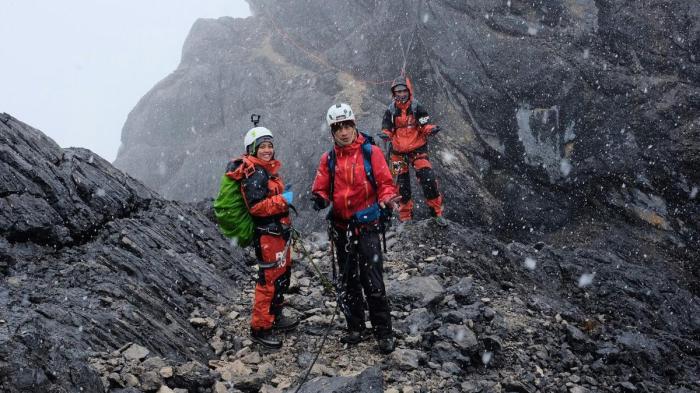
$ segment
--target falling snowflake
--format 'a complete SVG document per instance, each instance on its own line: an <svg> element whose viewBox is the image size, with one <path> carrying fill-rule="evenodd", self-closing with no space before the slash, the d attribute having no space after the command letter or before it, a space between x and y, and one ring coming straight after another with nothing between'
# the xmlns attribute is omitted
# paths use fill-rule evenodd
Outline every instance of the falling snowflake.
<svg viewBox="0 0 700 393"><path fill-rule="evenodd" d="M560 171L564 177L568 177L569 174L572 168L572 166L569 160L565 158L560 161Z"/></svg>
<svg viewBox="0 0 700 393"><path fill-rule="evenodd" d="M538 31L537 27L533 26L529 26L528 29L528 34L532 36L537 35Z"/></svg>
<svg viewBox="0 0 700 393"><path fill-rule="evenodd" d="M590 50L587 48L583 50L583 57L584 59L588 59L590 56Z"/></svg>
<svg viewBox="0 0 700 393"><path fill-rule="evenodd" d="M532 271L533 270L536 268L536 264L537 264L536 260L530 257L526 257L524 261L524 265L527 269Z"/></svg>
<svg viewBox="0 0 700 393"><path fill-rule="evenodd" d="M428 13L424 13L422 16L422 21L423 23L427 23L429 21L430 17Z"/></svg>
<svg viewBox="0 0 700 393"><path fill-rule="evenodd" d="M104 197L106 194L105 190L101 188L99 188L95 191L95 195L100 197Z"/></svg>
<svg viewBox="0 0 700 393"><path fill-rule="evenodd" d="M457 159L457 157L453 154L451 152L445 151L443 151L441 152L442 160L445 164L449 165L456 161Z"/></svg>
<svg viewBox="0 0 700 393"><path fill-rule="evenodd" d="M492 253L493 256L497 256L499 253L499 251L497 250L493 250Z"/></svg>
<svg viewBox="0 0 700 393"><path fill-rule="evenodd" d="M488 365L492 359L493 353L489 351L485 351L482 355L482 362L484 365Z"/></svg>
<svg viewBox="0 0 700 393"><path fill-rule="evenodd" d="M581 288L591 285L595 276L595 272L591 273L587 273L583 274L579 277L578 283L578 286Z"/></svg>
<svg viewBox="0 0 700 393"><path fill-rule="evenodd" d="M698 187L696 186L694 186L691 191L689 195L690 199L695 199L698 193Z"/></svg>

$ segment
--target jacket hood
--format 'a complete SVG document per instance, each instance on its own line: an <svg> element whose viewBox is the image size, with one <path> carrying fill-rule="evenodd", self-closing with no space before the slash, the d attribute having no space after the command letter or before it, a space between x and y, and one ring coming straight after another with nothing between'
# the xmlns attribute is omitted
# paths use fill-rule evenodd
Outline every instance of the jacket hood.
<svg viewBox="0 0 700 393"><path fill-rule="evenodd" d="M409 93L408 99L405 103L401 103L397 102L397 104L408 106L411 102L413 98L413 89L412 84L409 77L405 76L400 76L394 79L391 86L392 98L393 100L393 91L396 86L402 85L406 87Z"/></svg>

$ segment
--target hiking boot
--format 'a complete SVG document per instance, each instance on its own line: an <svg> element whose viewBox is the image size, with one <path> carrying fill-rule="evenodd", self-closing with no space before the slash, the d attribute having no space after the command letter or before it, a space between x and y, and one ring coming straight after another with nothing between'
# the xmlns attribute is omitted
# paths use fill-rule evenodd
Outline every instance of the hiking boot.
<svg viewBox="0 0 700 393"><path fill-rule="evenodd" d="M381 353L384 354L388 354L394 351L395 347L395 341L393 337L391 336L387 336L389 337L379 338L377 341L378 348Z"/></svg>
<svg viewBox="0 0 700 393"><path fill-rule="evenodd" d="M250 336L253 341L261 345L266 348L277 349L281 348L282 344L282 340L273 333L271 329L261 330L251 329L251 333Z"/></svg>
<svg viewBox="0 0 700 393"><path fill-rule="evenodd" d="M278 332L286 332L294 330L299 325L299 321L297 318L284 316L285 315L281 315L276 317L273 325L273 329Z"/></svg>
<svg viewBox="0 0 700 393"><path fill-rule="evenodd" d="M345 344L354 345L360 343L363 339L363 333L365 332L359 331L347 331L345 335L341 337L340 342Z"/></svg>
<svg viewBox="0 0 700 393"><path fill-rule="evenodd" d="M434 219L436 224L441 227L447 227L448 225L447 221L441 216L436 216Z"/></svg>

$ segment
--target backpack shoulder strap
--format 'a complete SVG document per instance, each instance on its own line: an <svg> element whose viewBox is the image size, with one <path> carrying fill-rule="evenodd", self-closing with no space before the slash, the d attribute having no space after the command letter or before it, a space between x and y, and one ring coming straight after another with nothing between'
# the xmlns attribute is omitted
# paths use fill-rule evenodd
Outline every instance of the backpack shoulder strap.
<svg viewBox="0 0 700 393"><path fill-rule="evenodd" d="M332 147L328 153L327 160L327 165L329 173L329 196L331 203L333 200L334 185L334 181L336 162L336 158L335 149Z"/></svg>
<svg viewBox="0 0 700 393"><path fill-rule="evenodd" d="M362 145L362 149L364 166L365 173L370 183L375 191L376 193L377 187L376 181L374 177L373 170L371 162L372 146L371 140L367 138Z"/></svg>

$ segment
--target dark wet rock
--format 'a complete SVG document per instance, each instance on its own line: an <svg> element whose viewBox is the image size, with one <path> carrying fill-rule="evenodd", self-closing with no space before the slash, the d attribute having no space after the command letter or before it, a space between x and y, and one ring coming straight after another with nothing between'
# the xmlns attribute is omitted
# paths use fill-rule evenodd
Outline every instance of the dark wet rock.
<svg viewBox="0 0 700 393"><path fill-rule="evenodd" d="M405 319L397 321L395 324L397 328L409 334L414 334L428 332L428 328L435 318L434 314L425 308L418 308L420 309L415 309Z"/></svg>
<svg viewBox="0 0 700 393"><path fill-rule="evenodd" d="M505 380L501 384L505 392L522 393L532 393L536 391L535 387L523 382L510 380Z"/></svg>
<svg viewBox="0 0 700 393"><path fill-rule="evenodd" d="M623 392L635 392L639 391L636 386L632 383L628 382L621 382L616 386L620 387Z"/></svg>
<svg viewBox="0 0 700 393"><path fill-rule="evenodd" d="M616 343L621 349L621 353L627 355L632 359L643 360L654 363L661 363L670 350L658 341L645 335L640 333L627 331L617 336Z"/></svg>
<svg viewBox="0 0 700 393"><path fill-rule="evenodd" d="M387 292L390 299L400 302L413 302L419 307L423 307L435 304L443 299L445 291L439 281L433 276L417 276L404 281L387 281Z"/></svg>
<svg viewBox="0 0 700 393"><path fill-rule="evenodd" d="M467 327L463 325L448 324L443 326L438 330L438 334L442 337L449 340L458 348L468 353L472 353L475 352L479 345L479 343L473 331Z"/></svg>
<svg viewBox="0 0 700 393"><path fill-rule="evenodd" d="M424 363L427 357L426 354L420 351L416 350L397 348L390 356L396 367L402 370L414 370L418 368L423 361Z"/></svg>
<svg viewBox="0 0 700 393"><path fill-rule="evenodd" d="M496 336L485 336L480 338L480 339L483 344L484 348L488 351L494 352L498 352L502 350L503 346L503 340Z"/></svg>
<svg viewBox="0 0 700 393"><path fill-rule="evenodd" d="M172 378L172 384L175 386L193 391L199 389L200 387L205 388L212 387L218 378L218 375L210 371L207 367L200 363L195 361L191 361L175 368L173 377Z"/></svg>
<svg viewBox="0 0 700 393"><path fill-rule="evenodd" d="M134 179L120 172L94 153L84 149L62 149L42 133L6 115L0 125L0 242L0 260L4 261L0 289L0 389L7 392L64 390L104 391L100 377L87 363L88 354L97 351L112 352L131 342L145 349L133 352L132 360L143 358L145 353L179 361L191 358L206 361L212 354L205 336L189 324L188 319L192 311L212 312L218 304L230 302L238 293L241 279L248 274L240 261L242 254L221 237L214 224L190 205L166 201Z"/></svg>
<svg viewBox="0 0 700 393"><path fill-rule="evenodd" d="M233 382L233 386L237 389L243 392L250 393L254 393L258 392L264 383L269 382L270 377L267 375L253 374L239 377Z"/></svg>
<svg viewBox="0 0 700 393"><path fill-rule="evenodd" d="M302 393L316 393L329 392L348 393L357 392L380 393L384 393L384 381L380 369L376 367L370 367L355 376L341 377L320 377L312 380L304 384L299 392Z"/></svg>
<svg viewBox="0 0 700 393"><path fill-rule="evenodd" d="M571 346L575 348L580 352L594 351L596 346L593 342L588 336L575 326L571 324L567 324L565 327L567 341Z"/></svg>
<svg viewBox="0 0 700 393"><path fill-rule="evenodd" d="M569 389L569 393L589 393L592 391L584 387L576 385L574 385Z"/></svg>
<svg viewBox="0 0 700 393"><path fill-rule="evenodd" d="M558 366L566 370L571 369L578 366L580 362L578 358L570 349L566 348L562 348L559 352L559 357L560 361Z"/></svg>
<svg viewBox="0 0 700 393"><path fill-rule="evenodd" d="M424 266L422 270L422 274L428 276L443 276L446 272L446 267L442 265L438 264L431 264Z"/></svg>
<svg viewBox="0 0 700 393"><path fill-rule="evenodd" d="M461 351L450 343L445 341L438 341L429 346L430 354L430 359L432 362L439 363L451 362L457 364L463 368L472 363L469 356L463 355Z"/></svg>
<svg viewBox="0 0 700 393"><path fill-rule="evenodd" d="M463 304L468 304L473 302L474 298L472 291L473 281L473 277L461 277L457 283L447 288L447 293L453 295L456 300ZM446 261L446 263L450 264L450 261Z"/></svg>
<svg viewBox="0 0 700 393"><path fill-rule="evenodd" d="M462 324L467 321L466 314L460 310L450 310L441 314L441 320L446 323Z"/></svg>
<svg viewBox="0 0 700 393"><path fill-rule="evenodd" d="M497 315L495 310L492 308L488 307L484 307L482 313L483 318L487 321L489 321L493 320L496 316Z"/></svg>

